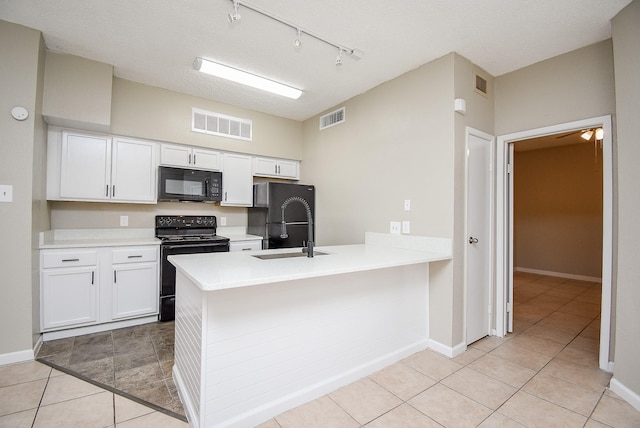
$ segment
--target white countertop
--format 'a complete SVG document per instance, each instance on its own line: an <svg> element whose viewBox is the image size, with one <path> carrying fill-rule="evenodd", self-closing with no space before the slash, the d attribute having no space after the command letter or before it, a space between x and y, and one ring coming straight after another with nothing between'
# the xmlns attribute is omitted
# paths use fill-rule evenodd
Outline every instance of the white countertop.
<svg viewBox="0 0 640 428"><path fill-rule="evenodd" d="M315 247L314 251L328 253L324 255L316 255L312 258L299 257L263 260L252 256L261 254L301 252L300 248L294 248L261 251L199 254L170 256L169 260L181 272L203 290L212 291L300 279L401 266L452 259L450 240L441 238L410 237L406 240L395 236L388 239L382 234L367 234L364 244Z"/></svg>
<svg viewBox="0 0 640 428"><path fill-rule="evenodd" d="M160 245L161 241L156 238L154 229L59 229L40 233L40 240L39 249L46 249L83 248L98 247L121 246L131 246Z"/></svg>

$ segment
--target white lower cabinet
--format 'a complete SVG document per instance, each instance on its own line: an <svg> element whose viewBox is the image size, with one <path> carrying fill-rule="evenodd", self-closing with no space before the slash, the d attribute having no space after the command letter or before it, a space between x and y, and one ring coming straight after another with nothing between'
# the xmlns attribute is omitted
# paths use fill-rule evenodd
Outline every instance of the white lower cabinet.
<svg viewBox="0 0 640 428"><path fill-rule="evenodd" d="M97 322L97 300L96 265L87 267L65 268L44 269L42 275L42 316L42 327L46 330L56 329L93 323Z"/></svg>
<svg viewBox="0 0 640 428"><path fill-rule="evenodd" d="M157 313L159 296L158 285L158 270L157 266L158 254L158 246L152 247L140 247L120 248L112 250L112 263L113 277L111 298L112 302L111 319L119 319Z"/></svg>
<svg viewBox="0 0 640 428"><path fill-rule="evenodd" d="M86 249L54 249L41 251L41 329L43 333L66 329L92 326L141 317L158 315L159 281L158 269L159 249L157 245L134 247L106 247Z"/></svg>

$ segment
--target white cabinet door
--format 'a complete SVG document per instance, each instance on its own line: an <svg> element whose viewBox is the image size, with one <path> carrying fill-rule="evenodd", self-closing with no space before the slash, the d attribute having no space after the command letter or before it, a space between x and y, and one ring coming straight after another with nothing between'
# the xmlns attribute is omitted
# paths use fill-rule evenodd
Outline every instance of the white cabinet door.
<svg viewBox="0 0 640 428"><path fill-rule="evenodd" d="M157 144L152 142L119 138L113 138L112 185L111 199L119 201L144 202L155 202L157 185L156 178L156 156Z"/></svg>
<svg viewBox="0 0 640 428"><path fill-rule="evenodd" d="M88 267L49 269L43 270L41 282L42 286L42 328L45 330L93 323L97 321L97 283L96 266Z"/></svg>
<svg viewBox="0 0 640 428"><path fill-rule="evenodd" d="M203 149L193 148L192 152L193 158L193 166L199 169L212 170L218 171L222 170L222 155L220 152L209 150Z"/></svg>
<svg viewBox="0 0 640 428"><path fill-rule="evenodd" d="M191 164L191 159L192 155L190 147L177 145L165 144L161 144L160 164L168 166L185 167L189 167Z"/></svg>
<svg viewBox="0 0 640 428"><path fill-rule="evenodd" d="M220 204L223 206L240 206L251 207L253 204L253 188L252 159L250 156L228 153L224 153L224 166L222 183L223 189L223 196Z"/></svg>
<svg viewBox="0 0 640 428"><path fill-rule="evenodd" d="M277 160L269 158L264 158L256 157L253 161L253 174L263 176L277 176Z"/></svg>
<svg viewBox="0 0 640 428"><path fill-rule="evenodd" d="M63 132L61 158L60 197L78 200L105 200L110 198L110 192L111 138L106 136L96 136L79 134L68 132Z"/></svg>
<svg viewBox="0 0 640 428"><path fill-rule="evenodd" d="M253 175L259 176L274 177L292 179L299 179L299 162L297 161L280 159L255 157L253 161Z"/></svg>
<svg viewBox="0 0 640 428"><path fill-rule="evenodd" d="M158 307L159 294L157 284L157 263L129 263L131 264L115 265L113 267L112 318L113 320L157 313Z"/></svg>
<svg viewBox="0 0 640 428"><path fill-rule="evenodd" d="M171 144L162 144L161 149L160 164L168 166L220 171L222 168L222 154L218 151Z"/></svg>
<svg viewBox="0 0 640 428"><path fill-rule="evenodd" d="M277 165L278 171L278 175L283 178L287 178L298 179L299 177L299 162L295 161L283 160L278 160Z"/></svg>

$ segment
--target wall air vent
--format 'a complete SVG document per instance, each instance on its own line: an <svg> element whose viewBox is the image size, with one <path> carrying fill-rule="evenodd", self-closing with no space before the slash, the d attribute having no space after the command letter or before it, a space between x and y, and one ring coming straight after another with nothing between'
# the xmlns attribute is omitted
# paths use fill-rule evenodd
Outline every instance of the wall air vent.
<svg viewBox="0 0 640 428"><path fill-rule="evenodd" d="M475 74L475 91L485 96L487 95L487 80L481 76L477 74Z"/></svg>
<svg viewBox="0 0 640 428"><path fill-rule="evenodd" d="M248 141L252 141L252 122L250 119L238 118L213 112L192 108L192 131L195 132L231 138Z"/></svg>
<svg viewBox="0 0 640 428"><path fill-rule="evenodd" d="M329 113L320 117L319 124L319 129L322 130L339 124L345 122L346 119L345 114L345 106L339 109Z"/></svg>

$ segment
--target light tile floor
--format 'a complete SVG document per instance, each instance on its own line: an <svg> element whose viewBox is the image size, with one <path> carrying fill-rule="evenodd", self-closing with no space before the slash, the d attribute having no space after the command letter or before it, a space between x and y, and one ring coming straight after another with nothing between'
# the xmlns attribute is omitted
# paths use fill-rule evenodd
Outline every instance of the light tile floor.
<svg viewBox="0 0 640 428"><path fill-rule="evenodd" d="M465 353L451 360L428 349L311 402L284 413L262 424L260 428L315 427L542 427L640 427L640 413L606 388L611 376L597 368L598 352L600 288L598 284L518 273L516 280L515 331L505 338L487 337L471 345ZM36 362L0 367L0 427L169 427L187 427L183 422Z"/></svg>

